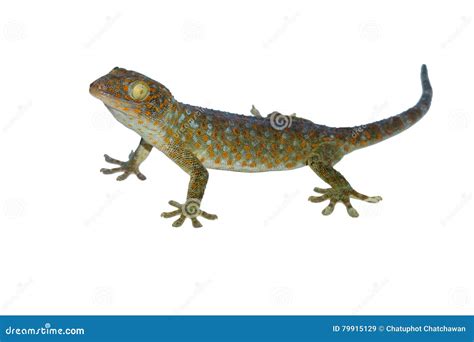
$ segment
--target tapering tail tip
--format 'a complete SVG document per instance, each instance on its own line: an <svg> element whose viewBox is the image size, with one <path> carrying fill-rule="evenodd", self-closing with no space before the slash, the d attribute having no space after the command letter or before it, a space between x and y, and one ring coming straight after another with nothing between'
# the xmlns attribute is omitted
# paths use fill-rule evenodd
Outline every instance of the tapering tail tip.
<svg viewBox="0 0 474 342"><path fill-rule="evenodd" d="M350 128L349 141L351 145L350 149L352 150L375 144L402 132L412 126L422 118L428 111L430 107L433 94L432 88L430 82L426 65L424 63L421 67L421 72L422 94L416 105L397 115L375 122L364 125L361 131L361 126ZM358 134L363 131L367 131L369 134Z"/></svg>
<svg viewBox="0 0 474 342"><path fill-rule="evenodd" d="M428 72L427 67L424 63L421 68L421 81L422 83L423 93L429 95L427 94L432 95L432 89L428 75Z"/></svg>

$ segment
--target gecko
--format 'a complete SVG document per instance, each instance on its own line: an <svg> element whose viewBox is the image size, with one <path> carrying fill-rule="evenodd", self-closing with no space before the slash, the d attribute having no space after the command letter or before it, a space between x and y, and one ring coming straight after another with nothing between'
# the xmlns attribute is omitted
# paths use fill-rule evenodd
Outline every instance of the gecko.
<svg viewBox="0 0 474 342"><path fill-rule="evenodd" d="M90 94L102 101L115 119L138 134L141 138L138 147L130 153L128 161L119 161L105 154L105 161L119 166L114 168L101 168L103 174L121 173L117 178L120 182L133 173L141 180L146 180L139 167L154 147L162 152L188 174L190 178L185 202L169 201L173 211L161 213L164 218L178 217L171 225L178 228L189 218L194 228L202 227L199 217L214 221L218 216L202 210L201 204L209 177L208 169L242 172L261 172L291 170L307 166L330 187L313 189L319 196L310 196L308 201L316 203L330 201L321 214L329 216L340 201L351 217L359 217L358 211L351 205L351 198L375 204L383 199L379 196L368 196L358 192L334 166L346 155L356 150L376 144L400 133L417 123L429 110L433 94L426 65L421 66L422 95L414 106L401 113L382 120L354 127L328 127L294 115L284 115L275 111L264 118L253 105L250 116L215 110L179 102L164 85L140 73L117 67L90 84Z"/></svg>

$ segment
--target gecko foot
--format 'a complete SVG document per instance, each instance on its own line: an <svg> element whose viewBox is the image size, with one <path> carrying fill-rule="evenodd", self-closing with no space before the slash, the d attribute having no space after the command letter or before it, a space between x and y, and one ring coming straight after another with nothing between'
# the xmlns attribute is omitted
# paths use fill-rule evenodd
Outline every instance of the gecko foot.
<svg viewBox="0 0 474 342"><path fill-rule="evenodd" d="M329 204L322 212L323 215L329 215L332 213L337 202L342 202L346 207L349 216L354 217L354 218L359 216L358 212L352 206L350 202L350 198L353 198L365 201L371 203L376 203L382 200L382 197L378 196L367 196L359 193L351 188L337 189L331 188L327 189L315 188L314 190L314 191L322 194L322 196L311 196L307 199L312 202L317 203L327 200L331 201Z"/></svg>
<svg viewBox="0 0 474 342"><path fill-rule="evenodd" d="M134 151L132 151L129 156L129 160L127 162L123 162L112 158L105 154L105 161L109 163L119 165L119 167L110 169L103 168L99 170L104 174L113 174L119 172L124 172L116 178L119 181L125 180L131 173L135 174L140 180L144 180L147 178L139 170L138 165L134 161L133 157L134 155Z"/></svg>
<svg viewBox="0 0 474 342"><path fill-rule="evenodd" d="M189 199L183 204L181 204L172 200L168 203L178 209L170 212L164 212L160 215L165 218L170 218L175 216L180 215L178 219L172 223L172 227L179 227L185 222L186 218L190 218L192 222L193 228L199 228L203 226L197 218L199 215L209 220L213 220L217 219L217 215L210 214L200 209L200 201L196 199Z"/></svg>

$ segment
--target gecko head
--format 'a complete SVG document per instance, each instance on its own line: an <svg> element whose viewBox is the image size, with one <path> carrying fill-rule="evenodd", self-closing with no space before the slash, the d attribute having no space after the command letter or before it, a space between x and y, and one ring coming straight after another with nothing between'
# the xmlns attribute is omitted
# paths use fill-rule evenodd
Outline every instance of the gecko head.
<svg viewBox="0 0 474 342"><path fill-rule="evenodd" d="M117 67L111 71L93 82L90 86L90 94L99 99L107 106L126 113L138 115L142 114L147 115L158 112L166 106L173 98L169 90L161 84L139 73L121 68Z"/></svg>

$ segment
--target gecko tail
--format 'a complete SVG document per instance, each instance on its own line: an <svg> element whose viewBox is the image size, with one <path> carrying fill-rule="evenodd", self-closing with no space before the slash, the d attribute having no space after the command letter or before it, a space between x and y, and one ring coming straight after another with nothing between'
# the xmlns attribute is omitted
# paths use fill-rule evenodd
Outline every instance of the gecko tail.
<svg viewBox="0 0 474 342"><path fill-rule="evenodd" d="M348 142L351 146L351 150L353 150L372 145L396 135L404 131L412 126L422 118L428 111L430 107L433 93L429 79L426 65L422 64L421 71L422 94L417 104L405 111L397 115L375 122L365 125L352 127Z"/></svg>

